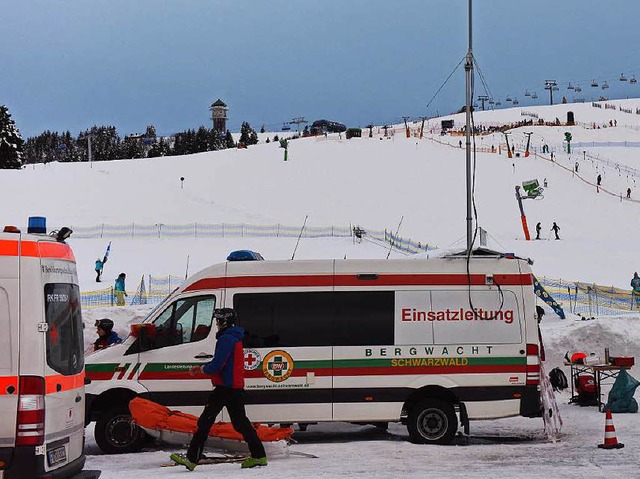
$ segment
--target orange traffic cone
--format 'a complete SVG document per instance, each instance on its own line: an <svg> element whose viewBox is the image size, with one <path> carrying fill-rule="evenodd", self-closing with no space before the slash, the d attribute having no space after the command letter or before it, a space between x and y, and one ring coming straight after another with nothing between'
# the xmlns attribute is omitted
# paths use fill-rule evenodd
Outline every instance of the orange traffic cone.
<svg viewBox="0 0 640 479"><path fill-rule="evenodd" d="M599 448L608 449L616 449L623 448L625 444L618 443L613 422L611 413L609 408L606 411L605 430L604 443L598 445Z"/></svg>

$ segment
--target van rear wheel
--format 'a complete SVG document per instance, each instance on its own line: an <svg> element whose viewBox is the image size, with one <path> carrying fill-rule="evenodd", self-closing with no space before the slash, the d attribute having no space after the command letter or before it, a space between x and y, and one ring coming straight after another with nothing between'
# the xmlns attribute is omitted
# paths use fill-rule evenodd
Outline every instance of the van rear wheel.
<svg viewBox="0 0 640 479"><path fill-rule="evenodd" d="M418 444L448 444L453 440L458 428L458 423L453 404L439 399L425 399L414 404L410 407L408 416L407 427L411 441Z"/></svg>
<svg viewBox="0 0 640 479"><path fill-rule="evenodd" d="M101 415L96 423L94 434L96 442L102 451L109 454L130 453L139 451L145 442L146 438L146 433L133 422L130 412L125 408L114 408Z"/></svg>

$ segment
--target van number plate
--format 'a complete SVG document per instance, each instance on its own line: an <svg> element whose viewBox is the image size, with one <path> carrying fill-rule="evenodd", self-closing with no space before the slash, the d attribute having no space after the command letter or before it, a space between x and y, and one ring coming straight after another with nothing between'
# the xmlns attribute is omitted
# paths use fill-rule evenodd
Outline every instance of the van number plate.
<svg viewBox="0 0 640 479"><path fill-rule="evenodd" d="M48 463L50 467L57 465L61 463L66 462L67 458L66 454L66 450L64 446L60 446L62 447L57 447L47 451L47 457Z"/></svg>

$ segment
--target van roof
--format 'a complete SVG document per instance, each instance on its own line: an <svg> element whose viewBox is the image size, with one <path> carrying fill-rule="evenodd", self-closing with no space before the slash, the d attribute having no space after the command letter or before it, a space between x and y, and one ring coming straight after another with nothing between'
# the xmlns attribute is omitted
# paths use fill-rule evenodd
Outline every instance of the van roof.
<svg viewBox="0 0 640 479"><path fill-rule="evenodd" d="M458 282L462 276L467 274L466 256L448 256L443 258L423 259L414 258L398 259L348 259L304 260L274 260L219 263L206 268L192 276L183 283L177 292L186 291L236 287L240 277L243 284L287 286L296 277L318 278L317 284L312 281L304 281L305 286L326 286L327 281L321 279L332 275L362 279L365 275L369 275L368 279L372 279L372 275L389 277L396 276L395 281L402 281L403 277L423 275L455 275ZM502 275L508 276L510 284L532 284L531 279L519 280L520 276L531 277L531 268L526 260L493 256L475 256L470 259L469 271L473 276ZM259 278L279 277L277 281L264 281Z"/></svg>

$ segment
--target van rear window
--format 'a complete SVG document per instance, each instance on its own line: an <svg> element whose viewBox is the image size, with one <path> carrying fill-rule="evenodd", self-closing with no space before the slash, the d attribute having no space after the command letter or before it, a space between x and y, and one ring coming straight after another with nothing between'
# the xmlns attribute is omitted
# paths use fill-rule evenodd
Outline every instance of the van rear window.
<svg viewBox="0 0 640 479"><path fill-rule="evenodd" d="M46 345L47 363L52 369L63 375L72 375L80 373L84 367L83 334L80 304L79 286L65 283L52 283L45 285L45 315L48 328Z"/></svg>

